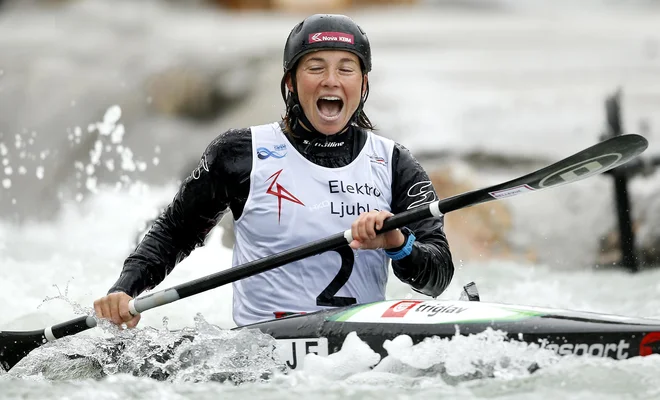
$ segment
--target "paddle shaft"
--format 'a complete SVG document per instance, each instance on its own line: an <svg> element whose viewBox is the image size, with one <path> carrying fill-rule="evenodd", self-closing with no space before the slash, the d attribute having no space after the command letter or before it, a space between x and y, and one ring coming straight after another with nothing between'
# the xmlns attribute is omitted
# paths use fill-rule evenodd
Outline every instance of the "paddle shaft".
<svg viewBox="0 0 660 400"><path fill-rule="evenodd" d="M129 304L129 308L134 315L141 312L230 283L312 256L336 249L347 244L352 241L351 230L343 232L273 255L188 282L175 286L171 288L134 299ZM377 233L387 232L433 216L440 216L439 206L440 201L433 202L395 215L385 220L382 228Z"/></svg>
<svg viewBox="0 0 660 400"><path fill-rule="evenodd" d="M382 229L376 231L380 233L396 229L432 216L439 216L455 210L498 199L515 196L522 193L536 191L584 179L590 176L607 171L629 161L644 151L648 145L647 140L638 135L622 135L601 142L549 166L513 180L486 188L461 194L408 210L386 219ZM301 259L335 249L352 241L349 230L343 233L339 233L292 249L188 282L168 289L131 300L128 307L134 315L144 311L273 269Z"/></svg>
<svg viewBox="0 0 660 400"><path fill-rule="evenodd" d="M398 214L386 219L380 233L396 229L432 216L438 216L459 209L486 202L574 182L617 167L629 161L643 152L649 144L645 139L638 135L627 134L606 140L542 169L513 180L486 188L435 201ZM335 249L353 241L349 230L295 248L166 289L131 300L128 307L135 314L273 269L301 259ZM77 333L96 326L96 320L88 316L83 316L39 331L25 332L0 332L0 364L7 370L33 349L41 345L46 340L54 340L61 337ZM10 351L10 346L25 345L19 353Z"/></svg>

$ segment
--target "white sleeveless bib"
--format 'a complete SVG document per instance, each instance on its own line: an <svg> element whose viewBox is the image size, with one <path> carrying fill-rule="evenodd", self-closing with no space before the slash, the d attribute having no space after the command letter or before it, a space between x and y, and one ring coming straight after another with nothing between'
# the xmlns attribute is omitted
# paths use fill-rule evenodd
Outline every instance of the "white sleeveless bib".
<svg viewBox="0 0 660 400"><path fill-rule="evenodd" d="M351 164L338 168L325 168L308 161L290 144L277 123L251 127L253 155L250 190L242 215L234 224L236 238L233 255L233 267L287 250L350 229L352 223L360 213L376 209L390 211L392 174L391 161L394 142L369 132L366 143L359 155ZM389 260L383 250L362 250L355 252L347 246L339 252L333 251L310 257L233 283L233 314L235 323L240 326L274 318L281 312L311 312L328 307L384 300L387 281Z"/></svg>

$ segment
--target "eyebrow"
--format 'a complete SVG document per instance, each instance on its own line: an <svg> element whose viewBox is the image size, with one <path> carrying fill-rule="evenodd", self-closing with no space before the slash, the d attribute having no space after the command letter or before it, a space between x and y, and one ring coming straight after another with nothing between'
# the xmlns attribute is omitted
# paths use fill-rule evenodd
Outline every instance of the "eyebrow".
<svg viewBox="0 0 660 400"><path fill-rule="evenodd" d="M322 62L327 62L324 58L318 57L309 57L305 62L315 61ZM342 58L339 62L349 62L357 64L357 61L348 57L344 57L346 58Z"/></svg>

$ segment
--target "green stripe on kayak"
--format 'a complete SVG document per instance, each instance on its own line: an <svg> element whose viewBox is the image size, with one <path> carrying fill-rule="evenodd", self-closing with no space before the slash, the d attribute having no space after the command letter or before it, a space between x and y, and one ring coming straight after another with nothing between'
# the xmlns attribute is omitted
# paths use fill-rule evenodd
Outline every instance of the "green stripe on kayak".
<svg viewBox="0 0 660 400"><path fill-rule="evenodd" d="M540 316L546 315L546 313L524 310L511 309L507 308L506 310L515 312L516 314L508 316L503 317L491 318L484 318L464 320L443 322L441 323L452 323L454 324L471 323L502 322L506 322L517 321Z"/></svg>
<svg viewBox="0 0 660 400"><path fill-rule="evenodd" d="M326 320L331 321L338 321L342 322L345 321L358 312L364 309L372 306L376 304L383 303L381 302L375 302L373 303L369 303L357 306L354 307L346 311L327 317Z"/></svg>

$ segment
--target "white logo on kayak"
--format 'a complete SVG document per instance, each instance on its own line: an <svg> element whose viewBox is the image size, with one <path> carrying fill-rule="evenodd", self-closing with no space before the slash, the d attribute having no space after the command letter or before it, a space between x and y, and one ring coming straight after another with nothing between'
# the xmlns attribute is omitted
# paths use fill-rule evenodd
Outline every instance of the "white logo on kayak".
<svg viewBox="0 0 660 400"><path fill-rule="evenodd" d="M623 340L621 340L617 343L592 343L594 344L580 343L576 344L570 343L565 343L561 344L551 343L546 339L542 339L540 342L541 347L555 352L560 355L588 355L598 357L610 357L610 355L617 359L627 359L630 355L626 350L630 349L630 344Z"/></svg>
<svg viewBox="0 0 660 400"><path fill-rule="evenodd" d="M458 314L468 309L467 308L454 306L455 305L436 305L432 304L422 304L415 309L414 312L426 313L428 317L433 317L440 313L445 314Z"/></svg>
<svg viewBox="0 0 660 400"><path fill-rule="evenodd" d="M428 181L416 182L412 187L410 187L407 193L408 197L417 198L408 206L408 210L422 205L431 203L435 201L437 197L433 189L432 182Z"/></svg>
<svg viewBox="0 0 660 400"><path fill-rule="evenodd" d="M394 308L393 306L392 311L395 313L400 313L410 308L412 303L413 306L416 303L410 302L400 302L402 303L398 303Z"/></svg>

